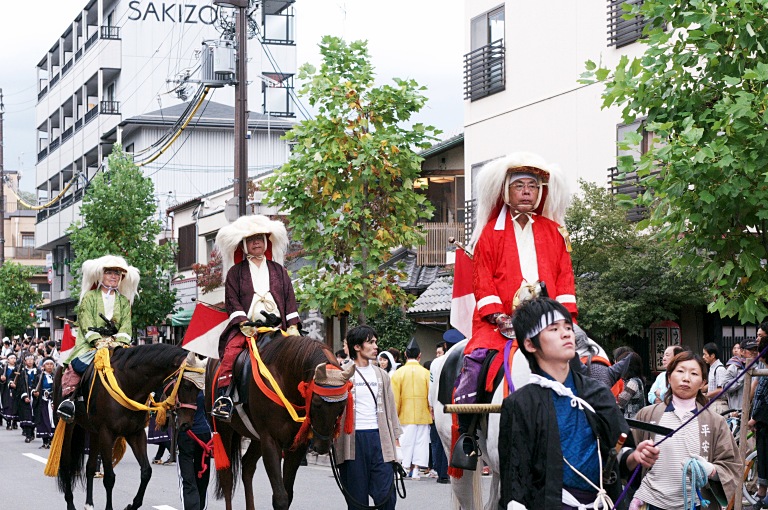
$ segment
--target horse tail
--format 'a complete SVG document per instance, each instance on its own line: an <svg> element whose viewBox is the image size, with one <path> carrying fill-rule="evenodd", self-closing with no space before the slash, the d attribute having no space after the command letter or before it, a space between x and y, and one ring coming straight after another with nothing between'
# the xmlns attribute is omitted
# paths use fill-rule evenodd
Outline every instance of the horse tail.
<svg viewBox="0 0 768 510"><path fill-rule="evenodd" d="M82 484L85 480L84 460L85 456L86 430L77 425L66 426L66 430L62 444L57 480L58 487L61 492L66 492L68 488L71 491L74 486Z"/></svg>
<svg viewBox="0 0 768 510"><path fill-rule="evenodd" d="M226 445L230 464L229 469L216 470L216 478L215 495L216 499L222 499L225 495L222 480L222 474L226 472L232 479L230 497L234 494L240 474L242 461L242 453L241 446L242 436L233 430L230 436L230 442Z"/></svg>

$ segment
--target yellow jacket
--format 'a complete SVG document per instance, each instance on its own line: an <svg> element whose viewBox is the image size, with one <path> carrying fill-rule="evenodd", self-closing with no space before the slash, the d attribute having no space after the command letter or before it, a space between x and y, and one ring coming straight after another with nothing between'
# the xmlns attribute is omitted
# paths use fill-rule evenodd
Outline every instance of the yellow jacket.
<svg viewBox="0 0 768 510"><path fill-rule="evenodd" d="M391 376L391 380L398 416L401 424L431 424L432 420L429 407L428 396L430 377L429 371L420 365L417 360L408 360L405 364L397 369Z"/></svg>

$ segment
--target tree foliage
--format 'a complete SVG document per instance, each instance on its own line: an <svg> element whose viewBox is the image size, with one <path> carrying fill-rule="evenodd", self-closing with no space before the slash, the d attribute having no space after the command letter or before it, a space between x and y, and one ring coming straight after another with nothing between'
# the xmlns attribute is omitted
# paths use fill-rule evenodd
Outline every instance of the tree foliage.
<svg viewBox="0 0 768 510"><path fill-rule="evenodd" d="M197 278L197 285L201 290L202 294L206 294L214 291L223 285L223 263L221 254L217 246L212 251L208 264L204 264L196 263L192 265L192 269Z"/></svg>
<svg viewBox="0 0 768 510"><path fill-rule="evenodd" d="M655 143L636 165L633 156L621 157L620 166L625 172L636 170L649 190L639 200L645 204L656 203L649 222L658 228L656 237L676 241L682 256L672 262L678 267L700 267L698 277L711 294L710 310L725 316L738 316L742 322L761 322L768 314L768 273L763 269L768 255L768 152L764 149L768 143L768 47L768 6L765 2L726 0L702 0L694 2L647 0L635 4L631 13L668 23L666 32L658 21L647 30L646 50L640 58L622 57L615 70L588 63L583 82L603 81L603 107L620 106L626 123L644 117L647 131L655 133ZM634 133L623 141L625 146L638 146L640 135Z"/></svg>
<svg viewBox="0 0 768 510"><path fill-rule="evenodd" d="M379 352L392 348L398 349L401 353L404 352L414 333L416 328L416 324L408 318L402 309L397 307L389 307L384 311L367 318L367 324L373 328L377 334ZM350 320L350 326L353 327L358 324L356 320Z"/></svg>
<svg viewBox="0 0 768 510"><path fill-rule="evenodd" d="M35 268L21 265L11 261L6 261L0 269L0 323L4 327L6 335L22 334L35 320L34 315L35 307L42 302L42 294L34 289L29 282L30 278L36 274Z"/></svg>
<svg viewBox="0 0 768 510"><path fill-rule="evenodd" d="M346 312L358 315L359 322L389 306L402 306L408 297L397 284L398 271L378 269L396 246L413 246L424 242L424 235L417 226L417 221L431 216L432 206L413 190L413 182L419 176L421 159L414 150L427 147L437 130L416 122L408 128L401 126L427 103L423 90L414 80L394 79L394 85L374 86L374 75L365 41L348 43L339 38L325 36L320 45L323 62L318 70L308 64L301 67L299 77L306 82L301 92L317 110L316 118L303 121L285 136L295 142L293 157L265 185L270 203L290 210L294 236L302 240L305 253L315 264L300 269L297 296L303 307L317 309L327 317Z"/></svg>
<svg viewBox="0 0 768 510"><path fill-rule="evenodd" d="M705 292L697 282L693 268L671 265L678 256L675 245L655 240L651 232L638 232L626 218L626 210L615 202L608 191L593 184L580 180L581 196L575 196L566 218L573 248L572 257L576 279L580 324L598 339L608 339L639 332L656 321L678 318L683 307L705 304Z"/></svg>
<svg viewBox="0 0 768 510"><path fill-rule="evenodd" d="M78 273L84 261L109 254L123 256L127 262L139 270L141 278L139 289L140 293L134 302L132 312L132 321L134 330L161 323L173 310L175 302L175 290L169 287L175 267L174 256L174 245L170 243L159 245L156 240L161 230L161 223L157 218L157 209L152 181L144 176L139 168L135 166L119 145L115 145L108 161L108 170L95 176L86 191L80 213L82 219L73 223L67 231L75 256L71 266L73 272ZM74 278L71 287L72 295L79 295L80 278Z"/></svg>

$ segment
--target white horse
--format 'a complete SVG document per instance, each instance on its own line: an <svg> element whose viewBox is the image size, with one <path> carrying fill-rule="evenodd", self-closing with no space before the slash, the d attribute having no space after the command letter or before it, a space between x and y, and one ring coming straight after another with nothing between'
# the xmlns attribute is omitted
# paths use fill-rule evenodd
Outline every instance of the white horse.
<svg viewBox="0 0 768 510"><path fill-rule="evenodd" d="M500 415L496 413L489 413L487 421L481 420L477 431L483 462L490 467L492 476L488 500L485 505L482 490L482 470L480 462L476 471L465 471L461 478L451 478L452 496L452 506L454 510L497 510L500 497L500 468L498 446ZM432 379L433 383L430 387L429 398L434 410L434 421L449 462L451 458L451 435L452 415L444 412L443 405L437 398L438 385L443 365L449 353L455 350L464 350L468 340L464 340L451 347L446 355L435 359L431 365ZM531 373L528 361L519 349L514 354L510 369L513 384L516 390L528 383ZM493 393L492 404L501 404L504 397L504 382ZM596 348L598 355L606 357L605 351L591 339L587 339L591 347ZM579 356L585 355L580 350Z"/></svg>

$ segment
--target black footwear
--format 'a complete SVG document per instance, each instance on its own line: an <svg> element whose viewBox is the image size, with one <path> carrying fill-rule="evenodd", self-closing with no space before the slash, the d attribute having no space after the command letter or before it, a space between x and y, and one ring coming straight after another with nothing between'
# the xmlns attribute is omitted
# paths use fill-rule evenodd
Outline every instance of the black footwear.
<svg viewBox="0 0 768 510"><path fill-rule="evenodd" d="M28 437L25 438L25 443L29 443L33 441L33 439Z"/></svg>
<svg viewBox="0 0 768 510"><path fill-rule="evenodd" d="M75 417L75 404L71 400L65 399L59 404L57 411L58 416L62 419L68 424L73 422Z"/></svg>
<svg viewBox="0 0 768 510"><path fill-rule="evenodd" d="M448 477L444 478L439 478L435 481L440 484L450 484L450 478Z"/></svg>
<svg viewBox="0 0 768 510"><path fill-rule="evenodd" d="M232 413L234 407L232 399L227 395L222 395L217 398L213 405L211 413L212 416L224 422L230 422Z"/></svg>

